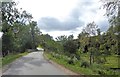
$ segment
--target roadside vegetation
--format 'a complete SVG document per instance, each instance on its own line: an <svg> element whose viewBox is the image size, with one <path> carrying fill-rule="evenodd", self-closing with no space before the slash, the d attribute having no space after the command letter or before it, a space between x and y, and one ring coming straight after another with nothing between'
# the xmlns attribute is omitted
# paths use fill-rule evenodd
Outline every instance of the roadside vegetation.
<svg viewBox="0 0 120 77"><path fill-rule="evenodd" d="M120 19L120 9L117 10L118 14L117 15L113 13L116 11L117 7L116 8L117 4L116 3L112 3L106 2L106 3L104 6L104 7L107 11L107 15L109 18L109 25L110 25L109 29L105 32L101 32L99 25L97 25L94 21L90 23L89 23L85 26L80 34L79 34L77 39L74 39L73 35L67 36L66 35L60 36L56 38L56 41L61 48L58 47L57 46L57 50L50 50L50 49L45 53L48 58L62 65L67 68L80 74L91 75L119 75L120 68L119 65L120 52L119 48L120 42L119 40L120 36L120 23L119 25ZM113 4L116 7L112 7ZM57 44L53 46L54 47L56 47ZM47 43L45 44L49 46ZM46 47L43 48L47 49ZM60 50L61 49L61 51L57 51ZM51 40L53 40L52 38Z"/></svg>
<svg viewBox="0 0 120 77"><path fill-rule="evenodd" d="M19 58L28 54L30 52L23 52L25 53L14 54L10 54L6 56L3 58L2 59L2 66L4 66L14 61Z"/></svg>
<svg viewBox="0 0 120 77"><path fill-rule="evenodd" d="M120 34L120 8L116 8L117 4L115 3L104 2L104 7L107 11L107 14L109 22L109 29L105 32L101 32L99 25L97 25L94 21L87 24L83 29L80 34L79 34L77 39L74 39L74 35L70 35L68 36L64 35L62 36L58 36L54 41L53 37L48 34L43 34L40 30L37 25L37 22L32 20L32 15L24 10L20 9L17 9L16 6L17 4L14 2L3 2L1 11L2 13L2 24L0 24L0 29L3 33L2 38L2 50L0 51L2 56L3 66L9 63L10 63L20 57L27 54L27 49L36 49L37 47L44 48L45 52L45 55L50 59L62 65L67 68L80 74L91 75L118 75L120 70L119 67L120 47L120 40L119 42ZM116 13L116 9L117 11L117 16ZM114 7L111 6L115 5L114 6Z"/></svg>
<svg viewBox="0 0 120 77"><path fill-rule="evenodd" d="M27 50L30 49L35 50L38 45L40 44L40 40L39 40L41 33L41 32L38 27L37 24L37 22L32 20L32 14L29 13L25 10L16 8L17 4L18 3L12 2L3 2L1 3L1 7L2 23L0 25L0 32L4 33L3 34L1 38L0 39L0 55L1 59L0 62L3 66L10 63L18 58L23 56L29 53Z"/></svg>
<svg viewBox="0 0 120 77"><path fill-rule="evenodd" d="M52 60L65 67L68 68L68 69L73 71L79 74L84 75L118 75L119 73L120 72L109 69L113 66L111 65L114 65L113 68L119 65L118 64L116 61L117 64L113 63L112 61L108 63L107 62L103 64L100 64L94 63L91 65L90 66L89 61L86 61L89 59L83 60L85 59L81 57L81 59L80 60L74 59L70 59L72 58L65 55L60 55L53 53L45 53L45 54L49 60ZM117 59L118 59L116 56L114 60ZM85 54L84 56L86 56Z"/></svg>

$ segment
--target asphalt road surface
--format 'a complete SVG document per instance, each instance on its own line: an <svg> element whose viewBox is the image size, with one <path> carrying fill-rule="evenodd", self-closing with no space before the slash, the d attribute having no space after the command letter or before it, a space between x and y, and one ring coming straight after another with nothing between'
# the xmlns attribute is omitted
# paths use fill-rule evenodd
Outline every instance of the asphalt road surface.
<svg viewBox="0 0 120 77"><path fill-rule="evenodd" d="M8 69L8 71L7 69L4 73L3 71L3 75L67 75L64 71L57 67L58 66L53 65L45 59L44 60L43 53L44 52L34 52L30 53L27 55L18 59L12 63Z"/></svg>

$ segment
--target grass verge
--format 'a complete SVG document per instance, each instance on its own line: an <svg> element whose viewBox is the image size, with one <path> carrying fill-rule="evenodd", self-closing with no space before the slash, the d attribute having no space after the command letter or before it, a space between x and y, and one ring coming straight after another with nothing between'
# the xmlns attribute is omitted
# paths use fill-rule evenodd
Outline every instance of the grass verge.
<svg viewBox="0 0 120 77"><path fill-rule="evenodd" d="M25 52L23 53L15 54L11 54L7 56L2 58L2 66L4 66L14 61L19 58L28 54L30 52Z"/></svg>
<svg viewBox="0 0 120 77"><path fill-rule="evenodd" d="M68 64L67 61L61 58L58 59L53 57L52 55L48 53L44 53L45 57L46 57L51 60L59 64L72 71L82 75L86 74L87 75L94 74L94 73L90 71L92 70L90 70L86 68L87 69L81 68L79 67L79 63L77 63L74 65Z"/></svg>
<svg viewBox="0 0 120 77"><path fill-rule="evenodd" d="M82 62L81 60L76 62L73 66L73 64L69 64L67 60L63 57L65 57L65 55L61 55L61 56L57 58L52 56L50 53L44 53L45 56L49 59L56 62L57 63L65 67L70 70L82 75L118 75L118 72L114 73L115 72L109 69L107 69L109 68L105 66L100 64L94 64L96 63L93 64L89 67L85 68L80 66ZM107 57L110 58L112 57Z"/></svg>

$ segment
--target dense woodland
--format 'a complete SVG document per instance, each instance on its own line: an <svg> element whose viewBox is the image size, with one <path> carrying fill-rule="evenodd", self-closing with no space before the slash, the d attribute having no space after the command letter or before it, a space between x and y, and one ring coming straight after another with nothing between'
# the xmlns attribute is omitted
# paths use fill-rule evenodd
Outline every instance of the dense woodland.
<svg viewBox="0 0 120 77"><path fill-rule="evenodd" d="M2 25L1 23L2 28L1 31L3 32L2 41L2 53L3 57L4 57L10 54L14 54L21 53L27 51L27 49L35 49L39 46L45 49L46 52L50 52L53 56L57 58L60 55L64 55L70 58L68 61L69 64L74 64L74 58L75 60L79 60L82 58L82 54L84 54L88 56L89 58L88 62L86 62L84 61L82 65L81 63L81 67L86 67L93 64L93 63L100 64L104 64L107 60L107 56L120 55L120 40L119 42L120 34L120 6L118 6L117 2L106 2L103 6L105 10L106 8L106 15L108 16L109 24L110 27L109 28L106 32L101 32L99 25L97 25L94 21L87 24L86 26L78 36L77 40L76 38L75 40L73 35L67 36L65 35L57 37L55 41L50 35L46 34L42 34L42 33L38 27L37 24L37 22L32 20L32 15L24 10L20 9L17 9L16 6L17 4L14 2L3 2L1 7L2 17Z"/></svg>

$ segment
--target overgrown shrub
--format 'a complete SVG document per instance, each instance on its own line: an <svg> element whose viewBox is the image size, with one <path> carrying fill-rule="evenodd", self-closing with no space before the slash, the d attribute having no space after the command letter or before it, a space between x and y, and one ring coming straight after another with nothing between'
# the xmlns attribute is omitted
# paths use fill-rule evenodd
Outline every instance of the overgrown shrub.
<svg viewBox="0 0 120 77"><path fill-rule="evenodd" d="M105 74L104 70L98 70L98 74L102 75L106 75Z"/></svg>
<svg viewBox="0 0 120 77"><path fill-rule="evenodd" d="M61 55L54 53L52 53L52 55L55 59L56 58L60 59Z"/></svg>
<svg viewBox="0 0 120 77"><path fill-rule="evenodd" d="M78 60L75 56L71 59L75 62L79 61Z"/></svg>
<svg viewBox="0 0 120 77"><path fill-rule="evenodd" d="M80 60L80 56L78 55L76 55L77 60Z"/></svg>
<svg viewBox="0 0 120 77"><path fill-rule="evenodd" d="M106 62L105 59L101 58L97 58L96 62L99 64L102 64Z"/></svg>
<svg viewBox="0 0 120 77"><path fill-rule="evenodd" d="M68 64L70 64L74 65L74 63L75 63L73 59L69 59L71 60L68 60Z"/></svg>
<svg viewBox="0 0 120 77"><path fill-rule="evenodd" d="M68 62L71 58L67 56L66 57L65 55L64 60Z"/></svg>
<svg viewBox="0 0 120 77"><path fill-rule="evenodd" d="M83 61L80 66L86 68L90 66L88 62L84 61Z"/></svg>
<svg viewBox="0 0 120 77"><path fill-rule="evenodd" d="M72 54L76 53L77 49L77 45L76 42L73 41L73 40L69 40L67 41L63 44L64 50L65 52L72 53Z"/></svg>
<svg viewBox="0 0 120 77"><path fill-rule="evenodd" d="M60 55L59 54L55 54L55 58L60 58Z"/></svg>
<svg viewBox="0 0 120 77"><path fill-rule="evenodd" d="M52 57L55 57L55 53L51 53Z"/></svg>

